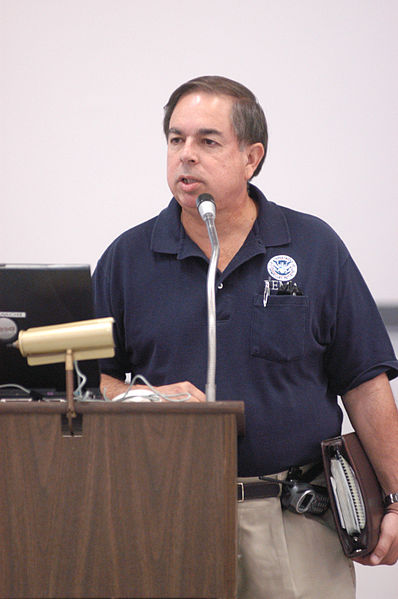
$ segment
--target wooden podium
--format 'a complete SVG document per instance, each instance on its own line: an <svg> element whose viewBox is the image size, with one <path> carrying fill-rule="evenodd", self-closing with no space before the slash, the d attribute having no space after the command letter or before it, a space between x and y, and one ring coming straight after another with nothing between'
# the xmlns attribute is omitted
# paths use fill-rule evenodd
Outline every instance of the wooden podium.
<svg viewBox="0 0 398 599"><path fill-rule="evenodd" d="M90 598L233 599L236 595L236 456L237 434L243 430L243 406L242 402L188 403L113 403L112 402L76 403L75 435L71 436L63 423L66 411L66 403L0 402L0 598Z"/></svg>

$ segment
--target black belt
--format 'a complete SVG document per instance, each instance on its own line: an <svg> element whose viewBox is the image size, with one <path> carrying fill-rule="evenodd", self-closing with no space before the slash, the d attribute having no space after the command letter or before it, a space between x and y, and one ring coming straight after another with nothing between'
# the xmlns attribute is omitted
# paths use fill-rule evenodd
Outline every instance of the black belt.
<svg viewBox="0 0 398 599"><path fill-rule="evenodd" d="M266 498L279 497L281 493L281 485L277 483L273 483L264 481L248 482L247 483L241 482L237 482L237 498L238 502L242 502L246 500L253 499L261 499Z"/></svg>

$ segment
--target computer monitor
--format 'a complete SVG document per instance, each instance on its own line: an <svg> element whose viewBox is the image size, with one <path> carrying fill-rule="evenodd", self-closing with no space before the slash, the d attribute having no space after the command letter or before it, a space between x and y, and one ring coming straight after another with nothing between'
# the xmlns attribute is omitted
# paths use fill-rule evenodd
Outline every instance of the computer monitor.
<svg viewBox="0 0 398 599"><path fill-rule="evenodd" d="M0 264L0 386L14 384L37 392L46 397L56 396L65 392L65 364L53 364L42 366L29 366L26 359L11 344L17 339L19 331L34 327L86 320L93 318L92 286L89 265L72 265ZM79 362L79 368L87 378L85 389L97 395L99 386L99 368L97 360ZM10 387L6 389L0 387L0 397L21 395L18 389Z"/></svg>

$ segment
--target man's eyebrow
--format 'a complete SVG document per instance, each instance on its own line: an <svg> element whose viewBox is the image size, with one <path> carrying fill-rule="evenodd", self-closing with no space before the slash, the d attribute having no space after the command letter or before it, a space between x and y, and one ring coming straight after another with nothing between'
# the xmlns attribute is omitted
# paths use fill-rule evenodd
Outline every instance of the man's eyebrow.
<svg viewBox="0 0 398 599"><path fill-rule="evenodd" d="M210 128L201 128L203 129L199 129L198 132L201 135L211 135L222 136L222 134L219 130Z"/></svg>
<svg viewBox="0 0 398 599"><path fill-rule="evenodd" d="M172 127L174 128L169 128L168 133L168 135L173 134L181 135L181 131L179 129Z"/></svg>
<svg viewBox="0 0 398 599"><path fill-rule="evenodd" d="M197 129L196 134L199 135L203 136L210 135L215 135L221 137L222 137L222 133L219 130L211 128L202 128L198 130ZM177 135L182 135L182 131L177 128L173 127L168 130L168 135L172 134Z"/></svg>

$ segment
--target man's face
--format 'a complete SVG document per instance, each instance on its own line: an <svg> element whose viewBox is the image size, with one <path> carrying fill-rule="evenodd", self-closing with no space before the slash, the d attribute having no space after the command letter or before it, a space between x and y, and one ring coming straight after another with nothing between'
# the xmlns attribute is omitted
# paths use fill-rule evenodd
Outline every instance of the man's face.
<svg viewBox="0 0 398 599"><path fill-rule="evenodd" d="M227 96L213 95L201 92L195 92L182 97L177 104L171 116L168 137L167 168L167 178L170 189L183 210L191 211L196 210L196 199L200 193L208 192L214 197L218 210L229 209L247 197L247 182L253 174L252 166L248 166L247 149L240 147L231 120L232 99Z"/></svg>

